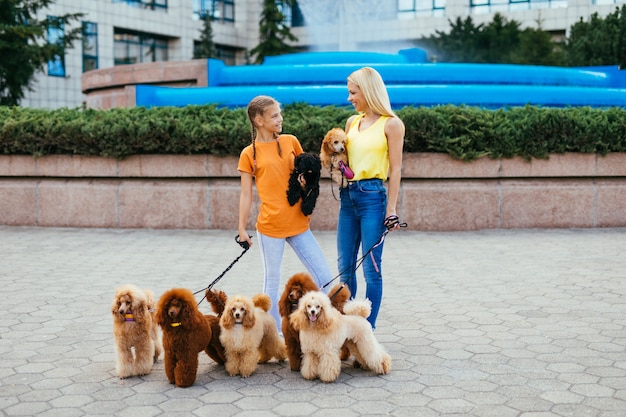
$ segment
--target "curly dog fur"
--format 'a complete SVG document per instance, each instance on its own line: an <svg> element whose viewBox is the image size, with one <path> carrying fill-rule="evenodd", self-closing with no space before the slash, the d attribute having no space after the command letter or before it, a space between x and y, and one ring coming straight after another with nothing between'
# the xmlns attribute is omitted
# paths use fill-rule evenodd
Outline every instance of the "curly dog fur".
<svg viewBox="0 0 626 417"><path fill-rule="evenodd" d="M275 357L279 362L286 358L285 344L279 335L275 320L268 312L272 302L267 294L258 294L252 298L241 295L229 297L220 321L221 332L220 340L225 349L226 359L225 367L230 376L239 375L246 378L253 374L256 369L258 363L265 363Z"/></svg>
<svg viewBox="0 0 626 417"><path fill-rule="evenodd" d="M347 187L347 181L343 178L350 179L353 177L350 170L345 168L349 166L347 151L346 147L347 137L345 131L340 128L333 128L327 132L322 141L320 152L320 158L323 168L328 171L333 182L342 187Z"/></svg>
<svg viewBox="0 0 626 417"><path fill-rule="evenodd" d="M306 293L319 290L312 277L308 273L301 272L293 275L287 282L278 303L279 311L282 318L281 325L283 336L285 341L290 368L293 371L299 371L301 366L302 352L300 344L299 332L291 325L289 317L293 311L297 310L299 301ZM347 286L342 284L338 284L331 289L332 305L340 311L343 311L343 307L350 297L350 292ZM347 348L342 348L342 359L346 359L350 356Z"/></svg>
<svg viewBox="0 0 626 417"><path fill-rule="evenodd" d="M149 290L143 290L132 284L126 284L116 289L111 308L113 320L113 328L116 351L116 373L120 379L136 375L145 375L150 373L153 365L158 359L163 349L158 332L158 327L151 310L154 309L154 294Z"/></svg>
<svg viewBox="0 0 626 417"><path fill-rule="evenodd" d="M314 210L320 191L319 181L321 174L321 164L319 156L315 154L304 152L294 158L294 168L291 173L288 183L287 197L290 205L293 206L302 198L301 209L305 215L310 215Z"/></svg>
<svg viewBox="0 0 626 417"><path fill-rule="evenodd" d="M351 352L364 369L368 369L378 374L387 374L391 368L391 358L377 340L374 335L370 324L366 319L371 310L371 304L368 300L362 301L349 301L344 307L344 315L332 307L328 296L321 292L309 292L300 300L298 309L290 317L291 324L300 332L300 341L303 354L301 373L305 379L314 379L318 377L322 382L332 382L337 379L341 371L340 349L346 342Z"/></svg>
<svg viewBox="0 0 626 417"><path fill-rule="evenodd" d="M210 320L212 316L205 316L200 312L193 294L190 290L183 288L173 288L164 293L159 300L156 315L158 324L162 327L163 334L164 358L165 372L169 382L179 387L187 387L192 385L196 379L198 364L198 353L204 351L214 360L219 361L219 354L212 351L220 351L220 345L215 343Z"/></svg>

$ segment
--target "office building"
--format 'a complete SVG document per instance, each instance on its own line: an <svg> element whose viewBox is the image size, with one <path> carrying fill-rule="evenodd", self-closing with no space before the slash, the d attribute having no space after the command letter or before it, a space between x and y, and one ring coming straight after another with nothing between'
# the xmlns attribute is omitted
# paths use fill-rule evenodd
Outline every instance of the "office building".
<svg viewBox="0 0 626 417"><path fill-rule="evenodd" d="M41 15L58 16L68 13L84 13L83 17L75 24L83 27L83 40L67 51L61 59L48 63L33 85L34 91L27 93L22 106L40 108L79 107L86 100L81 90L81 76L86 71L124 65L163 61L187 61L193 59L194 49L200 38L204 17L210 16L213 36L220 58L228 65L240 65L250 63L249 51L259 43L259 22L264 0L87 0L57 0ZM296 7L285 7L277 0L293 33L299 39L293 44L303 51L371 51L395 53L400 49L416 46L416 40L430 36L437 31L449 32L450 21L471 16L475 24L491 22L496 12L521 23L522 28L538 26L558 37L565 37L569 28L581 19L587 21L595 12L602 17L614 12L625 0L299 0ZM48 33L49 40L59 33Z"/></svg>

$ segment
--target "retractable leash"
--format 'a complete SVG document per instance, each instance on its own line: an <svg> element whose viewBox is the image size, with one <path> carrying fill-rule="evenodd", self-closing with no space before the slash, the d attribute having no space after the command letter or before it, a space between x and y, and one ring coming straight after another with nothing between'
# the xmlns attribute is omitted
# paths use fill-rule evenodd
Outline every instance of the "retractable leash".
<svg viewBox="0 0 626 417"><path fill-rule="evenodd" d="M361 265L366 257L369 255L372 257L372 262L377 271L379 271L374 258L372 251L377 247L383 243L386 236L391 230L397 226L404 228L408 227L408 224L405 222L400 222L397 215L390 215L383 222L386 228L382 234L378 242L371 246L368 251L364 254L351 265L343 270L336 276L324 285L321 288L325 288L342 275L349 270L354 269L355 272ZM339 289L331 298L335 296L339 291Z"/></svg>
<svg viewBox="0 0 626 417"><path fill-rule="evenodd" d="M234 265L249 249L251 247L247 241L242 241L239 239L239 235L235 236L235 240L239 246L241 246L243 249L242 253L238 257L234 259L228 267L212 282L205 288L195 292L194 295L195 295L201 292L205 292L205 294L202 299L198 303L198 305L206 298L206 291L211 289ZM251 238L253 236L248 236Z"/></svg>

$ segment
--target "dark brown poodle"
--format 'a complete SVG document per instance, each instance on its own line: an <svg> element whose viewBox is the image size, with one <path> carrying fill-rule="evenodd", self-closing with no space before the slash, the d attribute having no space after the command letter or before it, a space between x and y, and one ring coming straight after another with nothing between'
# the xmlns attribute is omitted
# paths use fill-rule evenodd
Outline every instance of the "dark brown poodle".
<svg viewBox="0 0 626 417"><path fill-rule="evenodd" d="M321 174L321 161L319 155L305 152L295 157L294 164L294 168L291 173L288 183L287 197L290 205L293 206L301 199L302 200L301 207L303 214L310 215L314 210L320 191L319 181Z"/></svg>
<svg viewBox="0 0 626 417"><path fill-rule="evenodd" d="M279 300L278 305L279 311L282 318L281 326L287 350L287 354L291 370L296 371L300 371L302 356L302 352L300 347L299 332L294 329L289 320L289 315L298 308L298 304L303 295L311 291L318 291L318 287L309 274L301 272L293 275L287 282L284 290ZM343 311L343 307L350 297L350 292L347 286L343 284L338 284L332 288L328 295L331 297L333 307L337 308L339 311ZM346 349L342 351L342 359L347 359L350 352Z"/></svg>
<svg viewBox="0 0 626 417"><path fill-rule="evenodd" d="M219 363L224 363L223 349L219 341L219 324L217 331L217 345L212 331L215 327L212 323L216 317L203 315L198 308L197 303L192 292L184 288L173 288L164 293L159 300L157 307L156 316L157 323L161 326L163 334L164 362L165 372L169 382L179 387L187 387L192 385L196 379L198 364L198 353L204 351L214 360Z"/></svg>

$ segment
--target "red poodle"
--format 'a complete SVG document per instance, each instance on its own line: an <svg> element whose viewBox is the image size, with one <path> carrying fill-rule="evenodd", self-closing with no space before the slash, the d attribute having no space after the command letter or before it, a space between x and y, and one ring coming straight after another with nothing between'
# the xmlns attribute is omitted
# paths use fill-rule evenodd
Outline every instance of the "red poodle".
<svg viewBox="0 0 626 417"><path fill-rule="evenodd" d="M296 371L300 370L302 355L299 336L299 331L295 330L290 322L289 318L290 314L298 309L299 301L304 294L313 291L319 291L317 286L309 274L301 272L293 275L287 282L278 304L279 311L282 319L281 325L284 339L286 344L287 354L291 370ZM343 307L350 297L350 292L347 286L343 284L338 284L329 292L332 302L333 307L342 312ZM346 348L342 350L342 359L347 359L350 351Z"/></svg>
<svg viewBox="0 0 626 417"><path fill-rule="evenodd" d="M169 382L179 387L187 387L192 385L196 379L198 364L198 353L204 351L214 360L220 364L224 363L224 353L223 348L219 342L219 317L201 314L193 294L190 290L183 288L173 288L164 293L159 300L156 315L157 323L161 326L163 333L164 361L165 371ZM210 300L214 310L220 311L219 303L214 300ZM224 293L214 297L220 300L225 297ZM216 328L214 322L218 323ZM223 311L223 304L220 310Z"/></svg>

